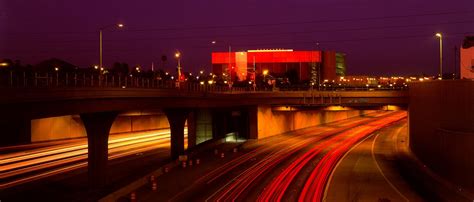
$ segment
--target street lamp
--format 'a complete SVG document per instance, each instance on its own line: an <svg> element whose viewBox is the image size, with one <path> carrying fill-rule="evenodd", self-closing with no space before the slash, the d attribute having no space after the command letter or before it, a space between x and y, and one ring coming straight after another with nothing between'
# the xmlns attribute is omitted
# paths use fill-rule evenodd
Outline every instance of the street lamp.
<svg viewBox="0 0 474 202"><path fill-rule="evenodd" d="M178 50L175 54L175 58L177 59L177 63L178 67L177 66L178 70L178 81L182 80L181 79L181 71L180 58L181 54Z"/></svg>
<svg viewBox="0 0 474 202"><path fill-rule="evenodd" d="M114 26L119 28L123 28L124 26L123 24L119 23L120 24L115 24L102 27L99 30L99 53L99 67L103 68L103 41L103 33L102 35L103 30L108 29L106 28L114 27Z"/></svg>
<svg viewBox="0 0 474 202"><path fill-rule="evenodd" d="M439 66L439 80L442 80L442 34L440 33L436 33L436 37L440 38L439 39L439 61L440 59Z"/></svg>
<svg viewBox="0 0 474 202"><path fill-rule="evenodd" d="M231 70L231 51L232 49L230 45L228 47L228 63L227 72L229 76L227 79L229 84L232 85L232 72L233 66ZM211 41L212 46L213 45L217 44L217 41L213 40L214 41ZM212 63L211 66L212 68ZM212 50L211 51L212 53Z"/></svg>
<svg viewBox="0 0 474 202"><path fill-rule="evenodd" d="M266 82L265 78L268 73L268 70L263 70L263 78L264 84L266 87Z"/></svg>

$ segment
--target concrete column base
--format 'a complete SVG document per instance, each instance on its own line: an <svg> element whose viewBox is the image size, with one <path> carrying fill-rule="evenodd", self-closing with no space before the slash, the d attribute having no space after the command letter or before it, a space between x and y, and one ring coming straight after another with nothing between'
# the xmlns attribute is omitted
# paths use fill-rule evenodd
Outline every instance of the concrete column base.
<svg viewBox="0 0 474 202"><path fill-rule="evenodd" d="M106 173L107 169L108 153L108 141L109 133L111 126L115 119L118 113L114 112L100 112L96 113L89 113L80 115L86 129L88 141L88 169L89 187L93 189L100 188L106 185L107 179Z"/></svg>
<svg viewBox="0 0 474 202"><path fill-rule="evenodd" d="M177 159L180 155L184 154L184 126L187 118L190 111L189 109L175 108L170 108L164 110L169 122L171 133L171 158L173 159Z"/></svg>

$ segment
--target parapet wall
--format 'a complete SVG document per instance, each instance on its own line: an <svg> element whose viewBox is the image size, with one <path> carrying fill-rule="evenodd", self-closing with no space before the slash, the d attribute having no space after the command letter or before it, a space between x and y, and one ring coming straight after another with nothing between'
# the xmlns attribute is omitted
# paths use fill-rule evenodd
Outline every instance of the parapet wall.
<svg viewBox="0 0 474 202"><path fill-rule="evenodd" d="M410 84L409 91L409 120L410 148L415 155L430 168L448 180L460 186L466 187L470 187L474 186L474 162L471 157L474 153L474 81L466 80L447 80L443 81L419 82Z"/></svg>

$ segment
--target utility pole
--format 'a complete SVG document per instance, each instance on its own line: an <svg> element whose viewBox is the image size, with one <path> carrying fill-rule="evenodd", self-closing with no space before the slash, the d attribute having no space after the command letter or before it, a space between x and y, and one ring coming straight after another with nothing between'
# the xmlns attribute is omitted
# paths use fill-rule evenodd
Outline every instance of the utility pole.
<svg viewBox="0 0 474 202"><path fill-rule="evenodd" d="M454 46L454 64L453 69L453 73L452 77L453 75L453 81L456 77L456 69L458 69L457 66L457 48L458 47Z"/></svg>

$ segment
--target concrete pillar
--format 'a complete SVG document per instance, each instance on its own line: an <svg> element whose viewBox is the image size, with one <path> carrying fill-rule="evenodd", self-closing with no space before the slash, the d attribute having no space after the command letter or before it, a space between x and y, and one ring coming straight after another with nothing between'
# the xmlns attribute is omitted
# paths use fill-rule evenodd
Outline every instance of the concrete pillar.
<svg viewBox="0 0 474 202"><path fill-rule="evenodd" d="M177 159L179 155L185 154L184 153L184 126L190 110L186 109L178 108L170 108L164 110L169 122L171 133L171 158L173 159Z"/></svg>
<svg viewBox="0 0 474 202"><path fill-rule="evenodd" d="M253 106L248 108L248 118L249 130L248 139L258 139L258 106Z"/></svg>
<svg viewBox="0 0 474 202"><path fill-rule="evenodd" d="M0 146L7 146L14 145L27 144L31 143L31 120L27 118L17 117L5 117L0 120L0 126L2 133L0 141Z"/></svg>
<svg viewBox="0 0 474 202"><path fill-rule="evenodd" d="M226 111L222 109L214 109L212 113L212 129L213 139L218 139L223 138L226 134L230 132L229 126L230 127L229 121L230 119L230 112Z"/></svg>
<svg viewBox="0 0 474 202"><path fill-rule="evenodd" d="M102 187L106 184L106 176L108 156L108 141L109 133L111 126L115 119L118 113L114 112L99 112L95 113L89 113L80 115L86 129L88 141L88 168L89 186L94 189Z"/></svg>
<svg viewBox="0 0 474 202"><path fill-rule="evenodd" d="M196 147L197 129L197 112L195 111L193 111L189 113L187 121L188 135L188 149L193 148L195 145Z"/></svg>

